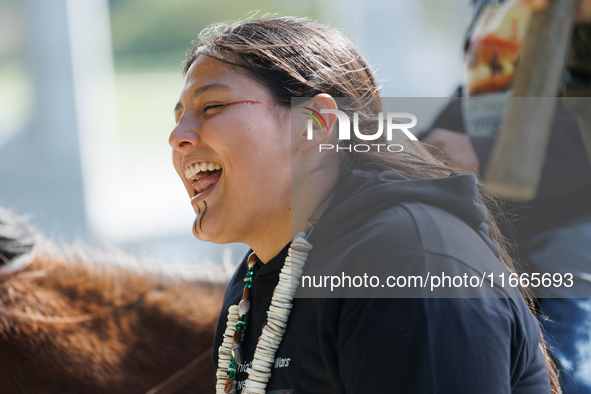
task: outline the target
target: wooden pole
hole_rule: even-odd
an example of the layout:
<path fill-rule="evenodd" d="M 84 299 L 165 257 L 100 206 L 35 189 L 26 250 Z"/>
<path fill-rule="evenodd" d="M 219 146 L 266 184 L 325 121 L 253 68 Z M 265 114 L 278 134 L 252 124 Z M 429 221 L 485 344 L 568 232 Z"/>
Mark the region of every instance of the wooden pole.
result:
<path fill-rule="evenodd" d="M 556 106 L 557 95 L 565 63 L 573 26 L 573 22 L 578 0 L 552 0 L 543 11 L 534 13 L 524 44 L 515 78 L 513 93 L 500 131 L 493 148 L 485 177 L 485 183 L 490 191 L 503 197 L 520 201 L 527 201 L 535 198 L 548 145 L 549 136 Z"/>

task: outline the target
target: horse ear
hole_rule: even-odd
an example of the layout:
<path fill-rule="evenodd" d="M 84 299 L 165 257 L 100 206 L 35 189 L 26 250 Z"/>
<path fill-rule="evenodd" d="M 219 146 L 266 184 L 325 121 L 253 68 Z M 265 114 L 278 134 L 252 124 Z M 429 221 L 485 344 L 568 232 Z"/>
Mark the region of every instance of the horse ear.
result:
<path fill-rule="evenodd" d="M 37 238 L 36 230 L 23 218 L 5 209 L 0 207 L 0 279 L 3 277 L 25 269 L 33 260 L 36 249 L 35 247 Z"/>

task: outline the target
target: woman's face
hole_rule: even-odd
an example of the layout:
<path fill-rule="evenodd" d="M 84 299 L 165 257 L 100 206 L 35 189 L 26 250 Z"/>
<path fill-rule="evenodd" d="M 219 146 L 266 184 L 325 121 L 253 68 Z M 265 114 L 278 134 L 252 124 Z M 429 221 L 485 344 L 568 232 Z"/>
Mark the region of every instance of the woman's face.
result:
<path fill-rule="evenodd" d="M 256 237 L 261 237 L 269 228 L 286 226 L 289 232 L 291 171 L 290 160 L 290 121 L 289 112 L 275 105 L 266 89 L 250 78 L 231 70 L 223 63 L 205 56 L 199 56 L 188 70 L 175 112 L 176 126 L 170 135 L 169 142 L 173 149 L 173 163 L 189 195 L 190 202 L 198 216 L 192 232 L 200 239 L 219 243 L 242 242 L 252 246 Z"/>

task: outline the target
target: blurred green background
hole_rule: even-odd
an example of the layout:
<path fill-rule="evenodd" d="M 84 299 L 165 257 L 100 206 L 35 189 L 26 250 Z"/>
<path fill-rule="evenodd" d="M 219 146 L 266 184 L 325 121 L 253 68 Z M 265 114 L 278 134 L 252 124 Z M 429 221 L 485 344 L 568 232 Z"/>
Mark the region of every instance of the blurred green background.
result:
<path fill-rule="evenodd" d="M 185 55 L 197 40 L 199 33 L 211 23 L 229 20 L 243 19 L 248 16 L 262 16 L 266 14 L 274 14 L 318 18 L 317 1 L 301 0 L 297 2 L 284 0 L 274 1 L 266 0 L 238 1 L 223 0 L 214 2 L 183 0 L 173 0 L 164 2 L 159 0 L 110 0 L 111 32 L 116 80 L 119 123 L 123 138 L 132 138 L 147 132 L 156 133 L 168 130 L 173 126 L 172 108 L 178 96 L 182 79 L 181 68 Z M 171 110 L 168 119 L 161 117 L 145 118 L 144 113 L 158 113 L 163 110 Z"/>
<path fill-rule="evenodd" d="M 113 48 L 116 70 L 138 70 L 142 69 L 179 70 L 183 55 L 192 46 L 191 41 L 196 40 L 200 31 L 213 22 L 222 22 L 228 20 L 242 19 L 249 15 L 261 16 L 267 13 L 318 18 L 317 1 L 300 0 L 296 2 L 284 0 L 272 1 L 259 0 L 243 1 L 220 0 L 213 2 L 182 0 L 163 1 L 159 0 L 109 0 L 111 19 Z"/>

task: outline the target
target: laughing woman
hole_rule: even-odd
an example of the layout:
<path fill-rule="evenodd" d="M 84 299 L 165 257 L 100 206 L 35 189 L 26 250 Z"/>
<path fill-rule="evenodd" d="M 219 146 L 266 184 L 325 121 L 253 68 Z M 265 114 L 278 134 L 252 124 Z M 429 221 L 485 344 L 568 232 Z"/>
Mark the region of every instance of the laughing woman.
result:
<path fill-rule="evenodd" d="M 341 147 L 366 141 L 355 133 L 350 140 L 338 139 L 337 109 L 345 110 L 335 98 L 347 98 L 347 109 L 358 113 L 361 133 L 374 134 L 375 130 L 366 130 L 364 121 L 381 112 L 379 91 L 372 70 L 349 41 L 333 29 L 305 20 L 279 18 L 244 22 L 208 29 L 188 56 L 185 68 L 185 80 L 175 112 L 177 124 L 170 136 L 175 168 L 184 183 L 197 216 L 192 231 L 198 239 L 217 243 L 244 242 L 253 252 L 241 262 L 227 290 L 215 338 L 216 392 L 271 393 L 542 393 L 559 392 L 535 317 L 522 297 L 508 294 L 487 298 L 433 298 L 412 294 L 412 298 L 351 298 L 307 297 L 296 290 L 303 274 L 362 273 L 367 261 L 377 262 L 382 275 L 408 272 L 409 266 L 426 272 L 435 267 L 479 276 L 512 268 L 495 225 L 485 207 L 474 175 L 460 175 L 417 150 L 412 154 L 334 149 L 318 150 L 321 143 Z M 292 97 L 306 99 L 292 111 Z"/>

